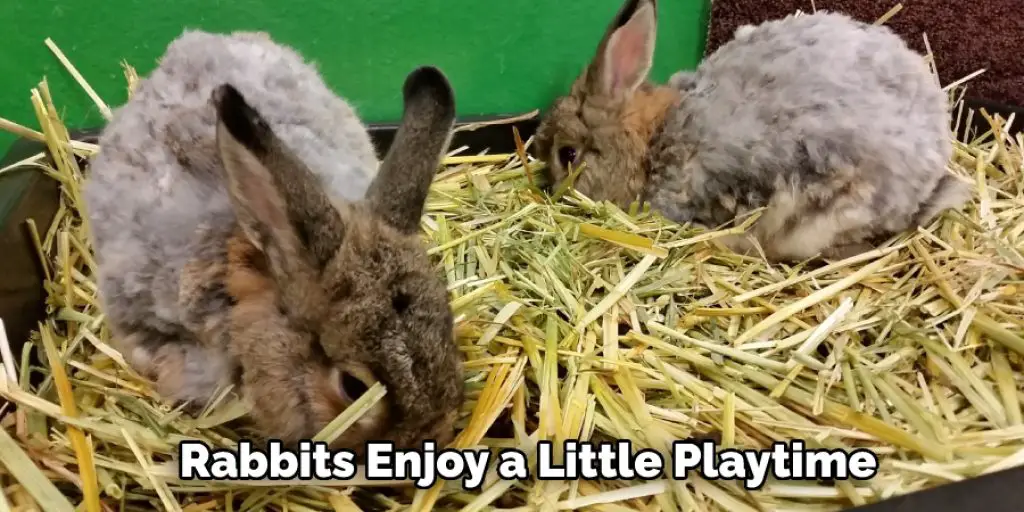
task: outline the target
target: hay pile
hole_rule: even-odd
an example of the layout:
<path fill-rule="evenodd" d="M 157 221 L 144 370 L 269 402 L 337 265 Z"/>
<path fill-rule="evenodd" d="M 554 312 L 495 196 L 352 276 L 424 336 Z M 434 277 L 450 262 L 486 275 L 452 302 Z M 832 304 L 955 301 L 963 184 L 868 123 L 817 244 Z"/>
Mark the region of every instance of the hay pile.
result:
<path fill-rule="evenodd" d="M 949 213 L 928 228 L 901 237 L 875 252 L 828 264 L 784 266 L 735 255 L 716 245 L 715 239 L 737 230 L 703 232 L 666 223 L 647 213 L 628 213 L 570 192 L 556 202 L 535 194 L 518 155 L 451 156 L 437 178 L 423 223 L 432 243 L 431 256 L 449 280 L 459 342 L 467 358 L 467 400 L 458 446 L 519 447 L 531 453 L 537 439 L 631 440 L 635 449 L 650 447 L 666 453 L 669 441 L 718 432 L 725 447 L 765 448 L 775 441 L 805 438 L 809 447 L 870 448 L 883 460 L 880 474 L 869 482 L 770 482 L 759 491 L 745 491 L 740 483 L 702 480 L 637 482 L 503 482 L 492 476 L 480 491 L 466 492 L 455 482 L 426 491 L 349 486 L 345 481 L 292 487 L 270 482 L 182 482 L 169 462 L 179 440 L 200 439 L 218 447 L 231 447 L 240 436 L 233 426 L 246 407 L 228 394 L 197 418 L 169 409 L 114 351 L 97 302 L 92 260 L 80 211 L 82 171 L 73 155 L 88 156 L 98 148 L 68 139 L 44 82 L 32 95 L 41 132 L 3 122 L 3 127 L 46 142 L 55 159 L 34 158 L 28 163 L 62 183 L 61 209 L 53 226 L 35 226 L 40 255 L 46 266 L 50 316 L 22 354 L 12 354 L 5 339 L 0 394 L 8 399 L 0 439 L 0 511 L 38 507 L 53 512 L 80 510 L 288 511 L 429 509 L 460 510 L 591 510 L 814 511 L 837 510 L 1024 463 L 1021 372 L 1024 337 L 1024 140 L 1005 137 L 1003 120 L 992 120 L 994 131 L 957 146 L 954 168 L 977 183 L 976 198 L 962 214 Z M 29 350 L 38 351 L 46 368 L 28 368 Z M 47 375 L 41 387 L 28 384 L 32 371 Z"/>

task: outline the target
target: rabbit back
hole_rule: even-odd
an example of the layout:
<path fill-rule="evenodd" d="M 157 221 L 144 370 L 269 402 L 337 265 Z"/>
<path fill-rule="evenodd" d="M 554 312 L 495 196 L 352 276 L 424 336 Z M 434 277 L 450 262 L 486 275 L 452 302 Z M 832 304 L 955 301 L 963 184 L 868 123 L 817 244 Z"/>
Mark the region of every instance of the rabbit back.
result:
<path fill-rule="evenodd" d="M 379 165 L 367 131 L 350 105 L 332 93 L 313 66 L 304 62 L 297 53 L 259 33 L 213 34 L 188 30 L 170 44 L 155 70 L 140 83 L 129 102 L 119 108 L 99 138 L 100 151 L 93 159 L 84 193 L 97 262 L 100 293 L 107 314 L 122 339 L 142 349 L 136 360 L 142 366 L 158 352 L 157 347 L 168 342 L 196 344 L 196 331 L 228 307 L 226 293 L 202 293 L 203 302 L 185 304 L 181 283 L 199 280 L 193 287 L 214 287 L 225 262 L 225 242 L 237 228 L 215 143 L 216 112 L 209 99 L 214 88 L 228 82 L 258 108 L 281 139 L 316 174 L 331 197 L 340 201 L 362 199 Z M 204 360 L 185 350 L 180 361 Z"/>
<path fill-rule="evenodd" d="M 922 58 L 888 28 L 859 22 L 840 14 L 821 12 L 810 15 L 793 16 L 742 29 L 692 73 L 680 73 L 670 81 L 683 97 L 654 142 L 654 175 L 648 185 L 648 201 L 676 220 L 721 225 L 743 211 L 779 203 L 775 228 L 828 221 L 819 217 L 832 217 L 834 232 L 849 231 L 852 238 L 903 230 L 916 220 L 961 200 L 963 191 L 944 169 L 952 153 L 946 97 Z"/>

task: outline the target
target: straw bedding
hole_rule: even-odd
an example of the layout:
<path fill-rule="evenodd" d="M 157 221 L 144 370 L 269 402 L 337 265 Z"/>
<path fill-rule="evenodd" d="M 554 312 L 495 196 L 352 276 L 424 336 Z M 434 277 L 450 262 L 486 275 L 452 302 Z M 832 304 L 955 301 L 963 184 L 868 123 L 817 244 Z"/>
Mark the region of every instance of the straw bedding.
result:
<path fill-rule="evenodd" d="M 0 510 L 276 510 L 296 511 L 417 509 L 472 510 L 589 510 L 815 511 L 838 510 L 1024 463 L 1021 360 L 1024 349 L 1024 140 L 1005 136 L 1006 120 L 991 119 L 993 130 L 957 147 L 952 169 L 977 185 L 975 198 L 962 213 L 949 212 L 925 229 L 896 238 L 876 251 L 843 261 L 786 266 L 734 255 L 715 240 L 744 226 L 710 232 L 669 224 L 646 212 L 625 212 L 570 191 L 553 201 L 531 187 L 540 164 L 512 155 L 468 155 L 456 148 L 437 177 L 424 219 L 432 259 L 449 280 L 459 342 L 465 354 L 468 398 L 456 443 L 461 447 L 521 448 L 531 454 L 538 439 L 631 440 L 635 449 L 649 447 L 667 453 L 670 441 L 712 434 L 728 447 L 766 448 L 776 441 L 804 439 L 809 447 L 870 448 L 883 460 L 879 476 L 867 482 L 770 482 L 758 491 L 745 491 L 740 483 L 690 478 L 684 481 L 500 481 L 492 474 L 479 491 L 463 491 L 457 481 L 425 490 L 321 482 L 302 486 L 270 482 L 182 482 L 170 460 L 180 439 L 201 439 L 217 447 L 231 447 L 243 434 L 236 426 L 246 407 L 228 392 L 196 418 L 168 407 L 114 350 L 97 301 L 86 225 L 81 216 L 82 160 L 98 148 L 69 140 L 44 81 L 31 97 L 40 122 L 39 132 L 4 121 L 1 127 L 45 142 L 53 158 L 25 161 L 62 183 L 61 208 L 53 226 L 31 226 L 46 269 L 49 317 L 21 354 L 4 339 L 0 395 L 6 397 L 0 443 Z M 29 349 L 47 364 L 30 368 Z M 34 371 L 47 376 L 41 386 L 29 384 Z M 976 113 L 955 111 L 960 123 Z"/>

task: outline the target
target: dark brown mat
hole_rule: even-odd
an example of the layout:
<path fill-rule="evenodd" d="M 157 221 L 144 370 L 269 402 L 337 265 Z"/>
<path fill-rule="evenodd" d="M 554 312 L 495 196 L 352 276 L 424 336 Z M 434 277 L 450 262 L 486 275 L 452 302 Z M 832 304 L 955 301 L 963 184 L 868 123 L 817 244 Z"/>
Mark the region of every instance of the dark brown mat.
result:
<path fill-rule="evenodd" d="M 983 68 L 987 71 L 969 83 L 967 91 L 968 96 L 1024 107 L 1024 0 L 902 0 L 816 0 L 813 5 L 818 9 L 841 12 L 863 21 L 873 22 L 900 2 L 904 8 L 886 23 L 916 50 L 924 53 L 925 48 L 922 34 L 926 34 L 936 60 L 942 84 L 947 84 Z M 812 12 L 812 0 L 712 0 L 707 47 L 708 54 L 731 38 L 737 27 L 783 17 L 798 10 Z"/>

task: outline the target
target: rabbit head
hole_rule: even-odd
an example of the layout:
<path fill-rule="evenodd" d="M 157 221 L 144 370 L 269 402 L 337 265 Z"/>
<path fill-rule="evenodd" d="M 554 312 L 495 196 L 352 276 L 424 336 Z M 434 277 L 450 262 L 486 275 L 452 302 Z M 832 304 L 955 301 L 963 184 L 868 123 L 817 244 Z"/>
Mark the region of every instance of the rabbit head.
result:
<path fill-rule="evenodd" d="M 227 291 L 234 303 L 229 322 L 229 345 L 240 362 L 240 387 L 253 404 L 252 419 L 263 433 L 290 444 L 313 436 L 378 381 L 386 387 L 386 396 L 332 446 L 360 451 L 365 441 L 392 441 L 398 446 L 412 446 L 427 438 L 446 445 L 452 438 L 455 418 L 463 398 L 460 355 L 453 338 L 453 318 L 444 281 L 432 268 L 418 233 L 429 187 L 450 140 L 455 108 L 453 92 L 442 72 L 428 66 L 410 73 L 404 85 L 404 112 L 401 126 L 364 200 L 349 204 L 334 204 L 304 162 L 286 147 L 261 116 L 234 87 L 225 84 L 214 91 L 212 99 L 217 112 L 216 142 L 226 175 L 227 189 L 238 220 L 238 232 L 228 244 Z"/>
<path fill-rule="evenodd" d="M 652 66 L 656 32 L 656 0 L 628 0 L 608 28 L 591 63 L 575 81 L 569 93 L 555 100 L 538 127 L 535 142 L 539 158 L 547 162 L 548 182 L 553 184 L 572 177 L 574 189 L 594 199 L 611 201 L 624 206 L 638 199 L 646 183 L 645 160 L 649 144 L 671 107 L 678 103 L 679 95 L 674 88 L 653 85 L 646 81 Z"/>

